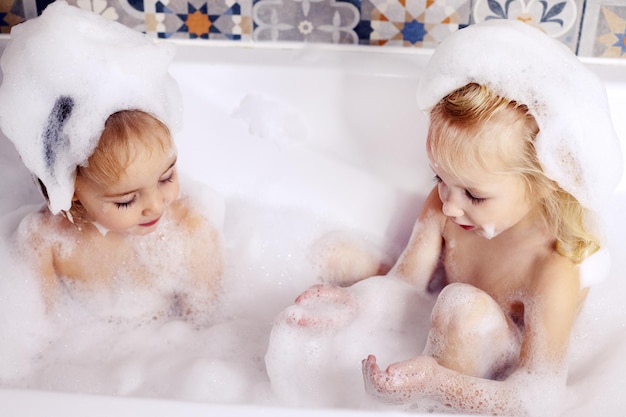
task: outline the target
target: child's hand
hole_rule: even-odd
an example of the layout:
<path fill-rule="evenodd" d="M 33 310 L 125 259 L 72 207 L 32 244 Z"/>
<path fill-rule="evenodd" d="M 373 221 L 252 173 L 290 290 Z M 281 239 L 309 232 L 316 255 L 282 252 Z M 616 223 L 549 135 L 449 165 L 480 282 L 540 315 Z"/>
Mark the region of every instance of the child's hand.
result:
<path fill-rule="evenodd" d="M 428 394 L 435 371 L 438 363 L 432 358 L 427 356 L 421 356 L 405 361 L 390 365 L 383 373 L 378 366 L 374 355 L 370 355 L 362 361 L 362 368 L 366 392 L 371 396 L 380 401 L 391 404 L 405 404 L 414 399 L 422 394 Z"/>
<path fill-rule="evenodd" d="M 358 309 L 357 301 L 352 296 L 347 289 L 329 284 L 323 285 L 314 285 L 306 290 L 296 298 L 294 305 L 286 309 L 283 315 L 283 319 L 288 323 L 295 326 L 324 330 L 341 328 L 349 324 L 356 316 Z"/>

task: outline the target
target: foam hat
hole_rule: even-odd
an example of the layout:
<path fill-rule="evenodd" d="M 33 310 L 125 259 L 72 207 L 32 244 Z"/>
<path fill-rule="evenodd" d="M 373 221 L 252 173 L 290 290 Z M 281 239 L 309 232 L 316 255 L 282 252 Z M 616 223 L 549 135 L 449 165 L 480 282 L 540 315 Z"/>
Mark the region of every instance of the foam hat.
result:
<path fill-rule="evenodd" d="M 498 95 L 525 105 L 536 119 L 540 129 L 535 141 L 536 150 L 545 174 L 577 199 L 582 206 L 594 211 L 601 211 L 613 193 L 622 175 L 622 151 L 611 120 L 605 86 L 597 76 L 590 70 L 563 44 L 551 38 L 535 27 L 514 20 L 491 20 L 464 28 L 452 34 L 441 43 L 430 58 L 417 92 L 418 105 L 428 113 L 444 96 L 469 83 L 477 83 L 485 86 Z"/>
<path fill-rule="evenodd" d="M 56 1 L 48 6 L 41 16 L 16 26 L 11 30 L 11 38 L 0 60 L 3 78 L 0 88 L 0 127 L 6 136 L 13 142 L 25 165 L 43 185 L 47 194 L 49 208 L 54 214 L 71 209 L 77 165 L 85 164 L 97 145 L 107 118 L 116 111 L 135 109 L 150 113 L 166 124 L 173 133 L 181 129 L 182 123 L 182 98 L 176 82 L 167 70 L 175 54 L 174 46 L 166 43 L 157 43 L 143 34 L 116 22 L 110 21 L 96 14 L 69 5 L 64 1 Z"/>

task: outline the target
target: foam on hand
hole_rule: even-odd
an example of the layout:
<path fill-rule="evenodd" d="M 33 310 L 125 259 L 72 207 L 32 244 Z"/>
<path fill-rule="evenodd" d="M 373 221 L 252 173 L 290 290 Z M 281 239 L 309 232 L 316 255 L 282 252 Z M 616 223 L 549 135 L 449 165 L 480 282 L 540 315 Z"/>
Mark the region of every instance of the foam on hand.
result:
<path fill-rule="evenodd" d="M 571 51 L 561 43 L 547 36 L 539 30 L 521 22 L 509 20 L 492 20 L 465 28 L 452 34 L 436 49 L 429 62 L 418 89 L 417 100 L 421 108 L 428 111 L 449 93 L 469 83 L 477 83 L 486 86 L 498 95 L 528 106 L 540 128 L 535 144 L 538 156 L 546 175 L 575 197 L 585 208 L 600 212 L 612 195 L 622 175 L 622 152 L 611 121 L 607 96 L 604 85 L 593 72 L 586 68 Z"/>
<path fill-rule="evenodd" d="M 182 100 L 176 81 L 168 74 L 168 67 L 174 56 L 174 47 L 170 44 L 157 44 L 142 34 L 116 22 L 109 21 L 99 15 L 70 6 L 64 1 L 57 1 L 47 7 L 41 16 L 18 25 L 12 29 L 11 38 L 0 60 L 3 78 L 0 88 L 0 128 L 15 145 L 26 167 L 45 185 L 51 211 L 56 214 L 71 207 L 76 167 L 85 163 L 95 148 L 108 116 L 117 111 L 129 109 L 139 109 L 152 114 L 167 124 L 173 132 L 180 130 L 182 119 Z"/>

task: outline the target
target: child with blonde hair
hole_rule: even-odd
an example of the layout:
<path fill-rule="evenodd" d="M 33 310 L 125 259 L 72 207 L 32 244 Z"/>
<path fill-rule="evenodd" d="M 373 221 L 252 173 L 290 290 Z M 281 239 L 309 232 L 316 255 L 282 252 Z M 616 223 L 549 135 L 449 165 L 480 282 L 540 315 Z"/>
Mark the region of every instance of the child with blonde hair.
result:
<path fill-rule="evenodd" d="M 177 153 L 171 130 L 180 128 L 182 103 L 176 83 L 167 71 L 173 56 L 171 45 L 157 44 L 136 31 L 60 1 L 50 5 L 41 16 L 15 27 L 1 61 L 4 77 L 0 90 L 0 127 L 17 148 L 24 163 L 33 174 L 47 202 L 47 206 L 25 217 L 18 227 L 17 235 L 19 252 L 32 264 L 41 282 L 42 293 L 48 310 L 53 310 L 63 293 L 73 297 L 87 293 L 87 301 L 101 294 L 110 294 L 114 297 L 151 291 L 166 301 L 164 314 L 182 316 L 212 308 L 219 290 L 222 273 L 221 219 L 224 213 L 218 198 L 209 205 L 180 191 Z"/>
<path fill-rule="evenodd" d="M 427 197 L 406 247 L 388 275 L 409 282 L 424 299 L 436 299 L 423 353 L 380 370 L 374 354 L 361 361 L 366 392 L 376 400 L 424 411 L 446 411 L 486 415 L 557 415 L 566 384 L 570 334 L 589 290 L 607 268 L 608 255 L 603 246 L 598 218 L 621 176 L 621 152 L 610 118 L 604 85 L 569 52 L 536 29 L 519 22 L 494 21 L 465 28 L 449 37 L 433 54 L 418 89 L 418 103 L 431 116 L 425 149 L 437 184 Z M 317 286 L 302 293 L 296 302 L 304 307 L 322 297 L 342 303 L 354 318 L 362 306 L 350 298 L 358 289 Z M 313 311 L 301 313 L 296 324 L 305 327 L 315 323 Z"/>

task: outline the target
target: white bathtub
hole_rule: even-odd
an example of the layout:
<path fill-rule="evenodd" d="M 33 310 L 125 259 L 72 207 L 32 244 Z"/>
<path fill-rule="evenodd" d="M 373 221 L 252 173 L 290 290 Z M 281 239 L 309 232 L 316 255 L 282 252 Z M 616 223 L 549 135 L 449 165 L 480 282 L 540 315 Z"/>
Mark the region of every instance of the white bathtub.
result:
<path fill-rule="evenodd" d="M 333 47 L 303 44 L 242 46 L 231 42 L 178 42 L 178 54 L 172 70 L 181 87 L 185 102 L 185 127 L 177 139 L 181 169 L 190 176 L 210 185 L 228 199 L 248 198 L 266 209 L 303 211 L 350 229 L 356 229 L 399 250 L 407 237 L 424 195 L 432 187 L 431 174 L 422 151 L 426 120 L 413 102 L 416 82 L 430 52 L 411 49 Z M 610 247 L 615 263 L 611 278 L 591 295 L 588 310 L 575 336 L 573 354 L 577 359 L 570 378 L 571 387 L 566 406 L 565 415 L 621 415 L 626 408 L 622 393 L 625 386 L 626 365 L 619 354 L 626 345 L 626 315 L 619 311 L 619 294 L 626 286 L 619 280 L 624 276 L 626 240 L 618 234 L 626 232 L 626 183 L 623 179 L 609 215 L 611 220 Z M 307 416 L 320 414 L 320 410 L 253 404 L 220 404 L 169 399 L 135 398 L 6 388 L 0 390 L 0 416 L 97 416 L 236 415 Z M 616 127 L 626 148 L 626 61 L 584 60 L 607 84 Z M 249 297 L 269 296 L 264 291 L 276 289 L 280 301 L 258 314 L 268 321 L 299 293 L 298 283 L 266 283 Z M 0 187 L 1 216 L 26 202 L 37 201 L 32 192 L 17 192 L 7 185 Z M 26 175 L 5 138 L 0 139 L 3 161 L 2 172 L 18 176 Z M 325 409 L 324 415 L 369 415 L 369 411 Z M 386 415 L 402 415 L 392 411 L 377 411 Z M 607 319 L 613 320 L 607 330 L 602 323 Z"/>

